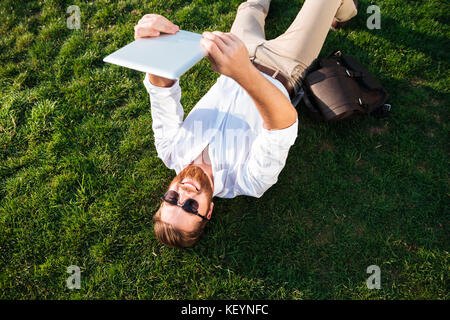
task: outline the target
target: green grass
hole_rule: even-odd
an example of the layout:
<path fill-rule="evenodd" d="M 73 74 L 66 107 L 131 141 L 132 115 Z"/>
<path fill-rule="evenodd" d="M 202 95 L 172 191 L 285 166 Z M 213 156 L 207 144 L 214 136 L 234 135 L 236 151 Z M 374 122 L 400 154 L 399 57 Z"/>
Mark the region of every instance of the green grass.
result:
<path fill-rule="evenodd" d="M 230 29 L 240 1 L 46 1 L 26 1 L 2 0 L 0 7 L 0 299 L 320 299 L 449 299 L 449 199 L 448 176 L 450 21 L 448 1 L 378 0 L 382 15 L 382 30 L 367 30 L 366 25 L 368 0 L 360 1 L 360 13 L 342 31 L 330 33 L 321 56 L 337 48 L 356 57 L 380 79 L 390 93 L 393 109 L 391 117 L 381 120 L 369 118 L 334 124 L 315 123 L 299 108 L 299 134 L 277 183 L 260 200 L 242 196 L 231 200 L 215 199 L 215 214 L 203 238 L 195 247 L 184 250 L 171 249 L 157 242 L 153 233 L 152 216 L 160 204 L 158 199 L 174 175 L 157 157 L 152 130 L 149 98 L 142 83 L 143 74 L 101 62 L 104 56 L 133 40 L 133 27 L 144 13 L 161 13 L 184 29 L 197 32 Z M 218 78 L 205 58 L 180 79 L 186 115 Z M 274 38 L 288 27 L 303 2 L 274 0 L 266 25 L 267 38 Z M 66 289 L 66 268 L 73 264 L 82 267 L 81 290 Z M 68 30 L 66 8 L 74 4 L 81 8 L 81 30 Z M 368 290 L 366 268 L 374 264 L 381 268 L 381 290 Z"/>

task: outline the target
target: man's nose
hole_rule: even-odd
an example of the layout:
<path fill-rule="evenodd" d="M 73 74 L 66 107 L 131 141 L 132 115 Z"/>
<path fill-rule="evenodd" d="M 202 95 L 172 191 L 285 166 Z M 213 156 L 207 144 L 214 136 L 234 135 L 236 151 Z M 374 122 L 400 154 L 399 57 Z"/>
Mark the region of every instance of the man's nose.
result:
<path fill-rule="evenodd" d="M 179 195 L 178 203 L 182 205 L 188 197 L 188 195 L 185 190 L 181 187 L 180 187 L 178 191 Z"/>
<path fill-rule="evenodd" d="M 178 188 L 179 198 L 179 204 L 184 204 L 185 201 L 190 198 L 195 197 L 193 196 L 197 193 L 195 192 L 194 191 L 194 187 L 193 187 L 189 185 L 184 185 L 180 184 Z"/>

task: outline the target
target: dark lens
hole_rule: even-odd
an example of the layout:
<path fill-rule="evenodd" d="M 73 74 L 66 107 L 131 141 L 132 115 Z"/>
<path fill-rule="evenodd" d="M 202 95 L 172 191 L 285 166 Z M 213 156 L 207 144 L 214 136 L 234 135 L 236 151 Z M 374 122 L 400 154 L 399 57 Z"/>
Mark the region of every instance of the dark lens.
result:
<path fill-rule="evenodd" d="M 176 205 L 178 202 L 179 195 L 176 191 L 170 190 L 165 194 L 165 196 L 164 197 L 166 201 L 172 204 Z"/>
<path fill-rule="evenodd" d="M 183 209 L 188 212 L 193 213 L 197 213 L 199 206 L 198 202 L 196 200 L 192 199 L 187 199 L 189 200 L 186 200 L 183 206 Z"/>

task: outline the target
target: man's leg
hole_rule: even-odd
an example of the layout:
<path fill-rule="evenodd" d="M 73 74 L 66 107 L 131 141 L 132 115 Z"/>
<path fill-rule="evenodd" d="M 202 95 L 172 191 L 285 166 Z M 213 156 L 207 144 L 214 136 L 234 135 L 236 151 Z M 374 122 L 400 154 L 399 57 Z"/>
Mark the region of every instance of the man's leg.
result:
<path fill-rule="evenodd" d="M 267 41 L 257 49 L 255 61 L 270 67 L 276 68 L 294 81 L 298 80 L 303 72 L 319 54 L 329 31 L 334 17 L 341 21 L 347 21 L 356 15 L 357 11 L 355 6 L 353 0 L 306 0 L 303 6 L 294 21 L 284 34 L 272 40 Z"/>
<path fill-rule="evenodd" d="M 249 52 L 249 56 L 253 57 L 255 53 L 256 47 L 265 42 L 265 35 L 264 31 L 265 19 L 269 10 L 270 0 L 249 0 L 241 4 L 238 8 L 236 17 L 230 32 L 239 37 L 245 44 Z"/>

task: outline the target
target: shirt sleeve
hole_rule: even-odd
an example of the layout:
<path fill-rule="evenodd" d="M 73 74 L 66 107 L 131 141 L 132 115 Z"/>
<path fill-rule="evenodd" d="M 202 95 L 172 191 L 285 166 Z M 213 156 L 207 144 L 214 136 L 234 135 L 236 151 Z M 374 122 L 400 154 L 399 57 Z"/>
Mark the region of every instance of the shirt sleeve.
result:
<path fill-rule="evenodd" d="M 154 132 L 155 146 L 159 157 L 162 159 L 166 166 L 171 167 L 173 146 L 173 141 L 180 129 L 183 122 L 184 114 L 183 108 L 180 102 L 181 96 L 181 90 L 178 79 L 171 87 L 159 87 L 150 83 L 147 73 L 144 80 L 144 84 L 150 96 L 152 123 L 152 128 Z"/>
<path fill-rule="evenodd" d="M 242 168 L 237 177 L 238 189 L 238 193 L 260 198 L 272 185 L 274 185 L 277 181 L 280 173 L 285 165 L 289 150 L 296 140 L 298 128 L 298 118 L 296 122 L 287 128 L 279 130 L 268 130 L 263 127 L 262 131 L 252 144 L 248 160 Z"/>

